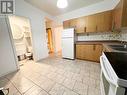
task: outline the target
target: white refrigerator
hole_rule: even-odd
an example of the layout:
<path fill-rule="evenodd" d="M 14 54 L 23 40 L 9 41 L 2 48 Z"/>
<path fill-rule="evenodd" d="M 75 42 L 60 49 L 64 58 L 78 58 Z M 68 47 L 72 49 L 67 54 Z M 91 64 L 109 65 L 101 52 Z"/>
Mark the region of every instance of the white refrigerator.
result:
<path fill-rule="evenodd" d="M 71 59 L 75 59 L 75 56 L 74 49 L 75 51 L 74 46 L 75 40 L 74 39 L 75 35 L 74 30 L 74 28 L 70 28 L 68 29 L 64 29 L 62 32 L 62 57 L 64 58 Z"/>

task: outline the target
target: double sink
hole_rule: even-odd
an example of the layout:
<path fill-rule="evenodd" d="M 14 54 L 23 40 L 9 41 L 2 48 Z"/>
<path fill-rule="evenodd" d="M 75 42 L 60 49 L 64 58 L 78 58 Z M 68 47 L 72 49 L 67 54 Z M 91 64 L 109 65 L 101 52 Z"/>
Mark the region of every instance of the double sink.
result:
<path fill-rule="evenodd" d="M 127 45 L 109 45 L 112 49 L 117 50 L 115 51 L 127 52 Z"/>

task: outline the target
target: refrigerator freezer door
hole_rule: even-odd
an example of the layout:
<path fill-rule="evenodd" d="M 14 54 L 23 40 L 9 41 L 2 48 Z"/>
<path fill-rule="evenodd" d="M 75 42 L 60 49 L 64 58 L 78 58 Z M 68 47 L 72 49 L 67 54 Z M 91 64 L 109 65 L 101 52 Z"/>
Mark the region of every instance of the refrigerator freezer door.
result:
<path fill-rule="evenodd" d="M 63 58 L 74 59 L 74 39 L 72 38 L 66 38 L 68 39 L 64 38 L 66 39 L 62 39 L 62 56 Z"/>
<path fill-rule="evenodd" d="M 74 29 L 72 27 L 71 29 L 67 29 L 63 30 L 62 34 L 62 38 L 74 38 Z"/>

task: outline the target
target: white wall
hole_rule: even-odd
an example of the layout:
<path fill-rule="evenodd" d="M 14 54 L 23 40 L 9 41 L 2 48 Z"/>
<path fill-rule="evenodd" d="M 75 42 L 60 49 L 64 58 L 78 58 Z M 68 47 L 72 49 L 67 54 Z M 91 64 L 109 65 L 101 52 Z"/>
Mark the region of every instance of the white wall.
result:
<path fill-rule="evenodd" d="M 54 18 L 49 15 L 43 12 L 29 4 L 23 0 L 16 0 L 16 8 L 15 12 L 16 10 L 15 14 L 21 16 L 28 17 L 30 19 L 32 31 L 33 47 L 34 57 L 35 61 L 37 61 L 48 56 L 47 42 L 46 37 L 46 33 L 45 22 L 45 18 L 46 16 L 50 18 L 50 19 Z"/>
<path fill-rule="evenodd" d="M 37 61 L 48 56 L 47 45 L 46 36 L 45 23 L 45 19 L 43 19 L 47 16 L 52 19 L 53 19 L 53 17 L 41 11 L 29 4 L 25 2 L 23 1 L 25 0 L 15 0 L 16 2 L 15 6 L 16 4 L 15 15 L 17 15 L 27 17 L 30 19 L 31 23 L 32 31 L 33 43 L 34 51 L 34 55 L 35 61 Z M 14 44 L 13 39 L 11 33 L 11 29 L 9 32 L 8 28 L 10 28 L 6 22 L 4 18 L 0 18 L 0 54 L 1 52 L 0 59 L 0 77 L 16 70 L 19 69 L 19 68 L 16 55 L 15 54 L 16 52 L 14 48 Z"/>
<path fill-rule="evenodd" d="M 56 53 L 62 50 L 62 46 L 61 41 L 62 38 L 61 38 L 63 27 L 61 26 L 57 27 L 56 26 L 53 30 L 54 43 L 55 53 Z"/>
<path fill-rule="evenodd" d="M 5 18 L 0 18 L 0 77 L 14 71 L 18 69 L 16 55 L 14 53 L 13 47 L 10 36 L 12 34 L 9 34 L 8 26 L 7 25 L 7 21 L 6 23 Z"/>
<path fill-rule="evenodd" d="M 83 16 L 85 16 L 97 13 L 109 10 L 113 9 L 120 0 L 105 0 L 99 3 L 93 4 L 87 7 L 84 7 L 73 11 L 62 15 L 60 15 L 56 17 L 57 19 L 58 20 L 62 22 L 63 21 L 71 19 L 76 18 Z"/>

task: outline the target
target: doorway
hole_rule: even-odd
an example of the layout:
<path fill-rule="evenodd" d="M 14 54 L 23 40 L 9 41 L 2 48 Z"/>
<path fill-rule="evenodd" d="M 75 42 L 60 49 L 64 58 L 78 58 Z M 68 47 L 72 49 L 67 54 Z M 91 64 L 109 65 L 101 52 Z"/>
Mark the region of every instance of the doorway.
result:
<path fill-rule="evenodd" d="M 54 21 L 49 19 L 50 18 L 45 18 L 46 22 L 46 29 L 47 43 L 48 51 L 50 52 L 48 52 L 50 57 L 51 56 L 61 57 L 62 46 L 61 41 L 62 38 L 61 37 L 63 29 L 63 26 L 58 24 L 58 23 Z"/>
<path fill-rule="evenodd" d="M 9 16 L 9 22 L 12 34 L 14 45 L 18 61 L 19 61 L 20 65 L 22 65 L 22 63 L 26 63 L 26 61 L 31 60 L 33 60 L 33 53 L 32 42 L 31 27 L 29 18 L 24 17 L 20 16 Z"/>
<path fill-rule="evenodd" d="M 48 38 L 47 44 L 49 52 L 47 53 L 52 54 L 54 53 L 53 44 L 53 37 L 51 28 L 47 28 L 46 30 L 47 36 L 47 40 Z"/>

